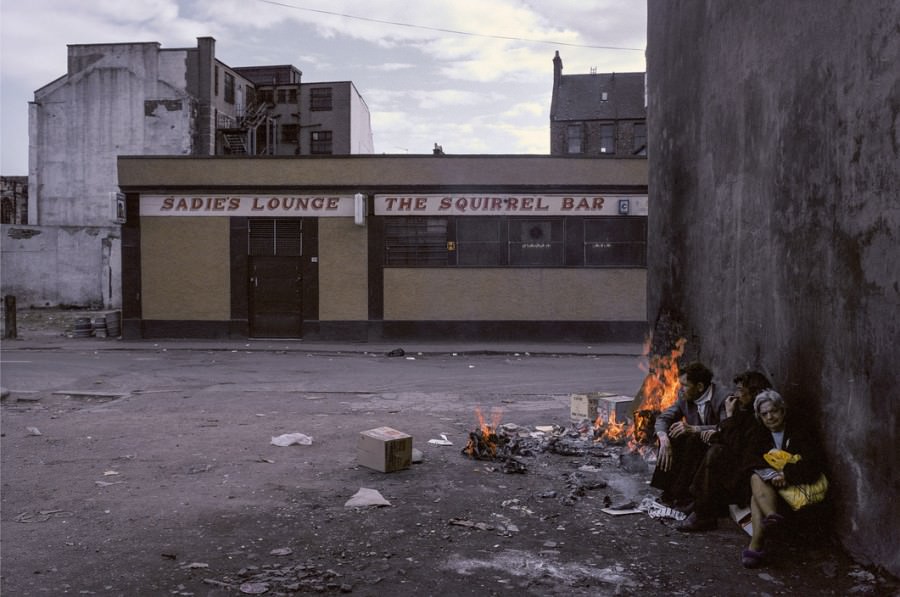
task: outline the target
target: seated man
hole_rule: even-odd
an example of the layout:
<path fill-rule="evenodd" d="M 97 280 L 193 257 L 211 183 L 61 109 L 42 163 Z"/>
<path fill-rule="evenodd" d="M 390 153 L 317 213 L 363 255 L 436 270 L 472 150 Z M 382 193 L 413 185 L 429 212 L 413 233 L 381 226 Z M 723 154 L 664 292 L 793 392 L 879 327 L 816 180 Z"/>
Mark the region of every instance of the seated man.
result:
<path fill-rule="evenodd" d="M 708 530 L 716 527 L 716 519 L 732 503 L 747 505 L 750 497 L 750 472 L 741 466 L 747 449 L 747 438 L 759 424 L 755 417 L 753 407 L 755 396 L 772 385 L 763 373 L 750 370 L 735 376 L 733 380 L 736 387 L 735 394 L 727 397 L 725 403 L 725 419 L 721 421 L 710 439 L 710 445 L 691 483 L 690 492 L 694 499 L 693 511 L 688 518 L 675 527 L 680 531 L 691 532 Z"/>
<path fill-rule="evenodd" d="M 713 374 L 703 363 L 693 362 L 679 370 L 680 389 L 677 401 L 657 416 L 655 424 L 655 432 L 659 441 L 658 461 L 650 485 L 663 491 L 661 500 L 676 507 L 685 507 L 691 503 L 692 499 L 689 489 L 695 473 L 707 450 L 707 442 L 725 413 L 725 396 L 712 382 Z"/>

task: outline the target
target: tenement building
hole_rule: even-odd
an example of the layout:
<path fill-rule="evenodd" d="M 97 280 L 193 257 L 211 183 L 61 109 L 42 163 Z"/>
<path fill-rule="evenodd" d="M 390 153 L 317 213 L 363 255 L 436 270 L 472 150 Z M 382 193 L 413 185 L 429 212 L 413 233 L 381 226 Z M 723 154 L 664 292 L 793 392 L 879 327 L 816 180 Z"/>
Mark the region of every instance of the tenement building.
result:
<path fill-rule="evenodd" d="M 179 157 L 127 156 L 118 159 L 118 181 L 125 198 L 122 259 L 123 333 L 128 338 L 191 337 L 210 338 L 237 337 L 375 340 L 388 338 L 606 340 L 641 340 L 646 329 L 647 161 L 641 158 L 600 159 L 546 156 L 446 155 L 423 156 L 372 155 L 368 156 L 254 157 Z"/>
<path fill-rule="evenodd" d="M 553 60 L 554 67 L 552 96 L 550 113 L 551 155 L 630 156 L 646 156 L 647 138 L 645 80 L 645 73 L 639 72 L 562 75 L 563 65 L 558 51 Z"/>

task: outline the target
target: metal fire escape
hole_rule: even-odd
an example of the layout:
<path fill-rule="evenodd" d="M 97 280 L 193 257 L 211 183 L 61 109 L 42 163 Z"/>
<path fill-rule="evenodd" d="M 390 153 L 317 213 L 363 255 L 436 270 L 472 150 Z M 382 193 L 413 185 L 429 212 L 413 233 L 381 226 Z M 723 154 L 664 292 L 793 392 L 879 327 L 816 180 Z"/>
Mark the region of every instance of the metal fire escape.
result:
<path fill-rule="evenodd" d="M 238 117 L 236 127 L 224 128 L 222 132 L 224 146 L 228 153 L 235 155 L 257 155 L 256 140 L 256 133 L 259 126 L 264 122 L 271 120 L 268 115 L 269 109 L 267 103 L 263 102 L 247 108 L 243 115 Z M 268 149 L 262 153 L 269 153 Z"/>

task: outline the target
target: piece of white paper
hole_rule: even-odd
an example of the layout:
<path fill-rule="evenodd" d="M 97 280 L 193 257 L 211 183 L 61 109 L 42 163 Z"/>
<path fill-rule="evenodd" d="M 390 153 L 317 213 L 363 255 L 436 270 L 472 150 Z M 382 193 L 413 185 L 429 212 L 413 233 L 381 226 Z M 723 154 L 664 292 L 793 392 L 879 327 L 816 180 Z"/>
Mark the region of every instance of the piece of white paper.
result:
<path fill-rule="evenodd" d="M 447 438 L 446 434 L 440 434 L 442 439 L 438 440 L 439 439 L 431 439 L 427 442 L 430 444 L 437 445 L 441 445 L 448 446 L 454 444 Z"/>
<path fill-rule="evenodd" d="M 392 504 L 384 498 L 377 490 L 366 488 L 361 488 L 345 503 L 345 507 L 361 507 L 384 506 L 389 506 Z"/>
<path fill-rule="evenodd" d="M 271 438 L 271 444 L 282 447 L 290 446 L 294 444 L 303 445 L 311 445 L 313 441 L 311 437 L 301 433 L 293 433 L 289 434 L 285 434 Z"/>

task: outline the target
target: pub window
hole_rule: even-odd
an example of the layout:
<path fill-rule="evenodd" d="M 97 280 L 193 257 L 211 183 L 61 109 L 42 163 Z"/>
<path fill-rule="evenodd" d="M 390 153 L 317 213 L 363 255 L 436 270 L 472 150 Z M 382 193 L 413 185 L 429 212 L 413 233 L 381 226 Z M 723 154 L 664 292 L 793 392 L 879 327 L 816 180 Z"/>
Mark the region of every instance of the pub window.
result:
<path fill-rule="evenodd" d="M 647 155 L 647 132 L 646 123 L 641 122 L 633 124 L 633 155 Z"/>
<path fill-rule="evenodd" d="M 461 266 L 473 266 L 504 265 L 505 259 L 501 235 L 501 219 L 496 217 L 476 217 L 461 217 L 456 219 L 456 242 L 457 264 Z"/>
<path fill-rule="evenodd" d="M 224 72 L 224 99 L 226 103 L 235 104 L 235 80 L 234 75 L 228 72 Z"/>
<path fill-rule="evenodd" d="M 600 153 L 611 154 L 616 153 L 615 132 L 615 124 L 604 124 L 600 126 Z"/>
<path fill-rule="evenodd" d="M 445 266 L 448 261 L 448 218 L 428 217 L 393 217 L 385 219 L 384 235 L 385 241 L 385 266 Z"/>
<path fill-rule="evenodd" d="M 510 218 L 508 226 L 509 232 L 508 251 L 509 259 L 508 263 L 512 266 L 560 266 L 564 264 L 565 246 L 564 224 L 561 218 L 552 219 Z"/>
<path fill-rule="evenodd" d="M 311 131 L 311 139 L 310 154 L 333 154 L 332 139 L 332 131 Z"/>
<path fill-rule="evenodd" d="M 248 255 L 253 256 L 302 256 L 302 219 L 298 218 L 286 219 L 261 219 L 253 218 L 248 220 Z"/>
<path fill-rule="evenodd" d="M 310 88 L 310 111 L 325 111 L 332 110 L 332 88 L 328 87 L 324 88 Z"/>
<path fill-rule="evenodd" d="M 571 124 L 567 126 L 567 153 L 574 154 L 582 153 L 582 146 L 583 130 L 581 124 Z"/>
<path fill-rule="evenodd" d="M 584 261 L 586 266 L 627 267 L 645 267 L 647 247 L 647 218 L 640 216 L 609 216 L 611 217 L 589 218 L 584 220 Z"/>

